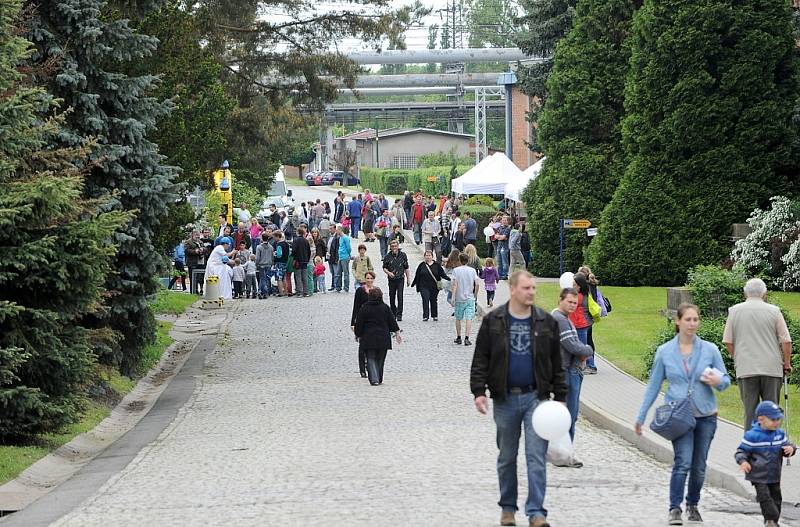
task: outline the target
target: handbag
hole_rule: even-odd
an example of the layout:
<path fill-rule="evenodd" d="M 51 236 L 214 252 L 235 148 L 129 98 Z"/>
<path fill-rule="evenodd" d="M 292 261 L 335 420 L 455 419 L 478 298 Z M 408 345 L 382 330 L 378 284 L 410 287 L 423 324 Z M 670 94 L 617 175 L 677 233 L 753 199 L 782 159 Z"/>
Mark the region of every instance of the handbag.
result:
<path fill-rule="evenodd" d="M 601 313 L 601 309 L 599 305 L 590 293 L 588 296 L 588 311 L 591 316 L 595 321 L 599 320 Z"/>
<path fill-rule="evenodd" d="M 694 404 L 692 400 L 693 386 L 693 382 L 690 377 L 690 385 L 686 397 L 678 400 L 667 403 L 656 408 L 653 420 L 650 425 L 651 430 L 668 440 L 672 441 L 683 436 L 695 427 L 696 423 L 694 415 Z"/>
<path fill-rule="evenodd" d="M 434 280 L 435 280 L 437 287 L 438 291 L 443 289 L 443 285 L 441 280 L 437 280 L 435 276 L 433 274 L 430 267 L 426 263 L 425 265 L 429 273 Z"/>

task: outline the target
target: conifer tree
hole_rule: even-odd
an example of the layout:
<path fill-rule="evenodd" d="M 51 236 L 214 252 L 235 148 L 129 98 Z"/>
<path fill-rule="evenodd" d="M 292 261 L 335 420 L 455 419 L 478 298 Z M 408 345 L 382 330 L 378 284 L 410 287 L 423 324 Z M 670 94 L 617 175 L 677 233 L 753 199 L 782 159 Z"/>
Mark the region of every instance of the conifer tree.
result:
<path fill-rule="evenodd" d="M 770 196 L 783 193 L 796 178 L 795 132 L 791 120 L 797 89 L 790 5 L 782 0 L 729 2 L 714 0 L 700 3 L 683 0 L 647 0 L 634 17 L 631 41 L 631 65 L 626 83 L 623 137 L 628 162 L 619 187 L 602 217 L 599 235 L 589 250 L 593 268 L 607 280 L 621 284 L 682 284 L 688 268 L 699 264 L 720 262 L 730 251 L 731 223 L 744 221 L 755 207 L 767 205 Z"/>
<path fill-rule="evenodd" d="M 20 3 L 14 0 L 0 0 L 0 126 L 2 133 L 0 144 L 0 440 L 4 441 L 55 429 L 77 417 L 81 402 L 81 388 L 86 381 L 94 359 L 92 346 L 98 335 L 82 326 L 82 318 L 98 309 L 115 248 L 110 242 L 112 234 L 126 219 L 121 212 L 99 213 L 102 202 L 82 198 L 84 174 L 73 163 L 74 158 L 87 155 L 87 148 L 51 149 L 48 144 L 59 130 L 59 118 L 47 116 L 55 103 L 43 89 L 31 86 L 19 72 L 31 49 L 30 42 L 16 35 Z"/>
<path fill-rule="evenodd" d="M 37 52 L 33 59 L 39 63 L 55 60 L 58 70 L 48 88 L 72 110 L 67 116 L 67 128 L 60 138 L 68 145 L 79 144 L 90 136 L 97 139 L 98 147 L 94 155 L 97 165 L 87 178 L 85 194 L 88 198 L 111 196 L 114 210 L 135 211 L 134 219 L 113 235 L 119 248 L 113 263 L 114 273 L 108 278 L 106 287 L 110 296 L 106 316 L 97 322 L 117 332 L 120 338 L 117 346 L 99 350 L 102 360 L 118 365 L 125 374 L 137 368 L 143 347 L 154 338 L 155 324 L 147 301 L 157 290 L 156 275 L 164 268 L 165 259 L 153 246 L 154 231 L 168 212 L 168 205 L 177 199 L 176 169 L 162 164 L 163 158 L 148 137 L 158 119 L 170 110 L 171 104 L 154 99 L 150 94 L 157 82 L 155 77 L 147 74 L 135 76 L 125 74 L 130 64 L 153 53 L 157 45 L 157 39 L 136 32 L 102 0 L 32 0 L 36 15 L 31 32 Z"/>
<path fill-rule="evenodd" d="M 535 255 L 534 264 L 536 275 L 555 276 L 559 270 L 559 222 L 561 218 L 589 219 L 595 226 L 599 222 L 601 212 L 612 196 L 622 171 L 621 121 L 623 114 L 624 79 L 627 71 L 629 54 L 625 45 L 634 9 L 632 0 L 578 0 L 572 30 L 556 46 L 553 68 L 548 79 L 548 97 L 539 121 L 539 136 L 547 157 L 543 170 L 531 184 L 525 194 L 531 244 Z M 564 258 L 565 268 L 574 270 L 583 264 L 583 252 L 589 240 L 585 230 L 566 230 Z"/>

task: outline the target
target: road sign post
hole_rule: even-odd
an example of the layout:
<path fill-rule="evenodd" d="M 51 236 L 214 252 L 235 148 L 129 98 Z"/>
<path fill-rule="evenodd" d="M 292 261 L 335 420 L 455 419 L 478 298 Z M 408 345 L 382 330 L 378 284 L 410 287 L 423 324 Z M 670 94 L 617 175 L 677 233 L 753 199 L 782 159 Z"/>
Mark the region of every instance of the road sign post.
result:
<path fill-rule="evenodd" d="M 564 219 L 560 219 L 559 236 L 560 240 L 559 257 L 559 264 L 560 274 L 564 274 L 564 228 L 575 229 L 587 229 L 591 227 L 591 223 L 589 220 L 581 219 Z"/>

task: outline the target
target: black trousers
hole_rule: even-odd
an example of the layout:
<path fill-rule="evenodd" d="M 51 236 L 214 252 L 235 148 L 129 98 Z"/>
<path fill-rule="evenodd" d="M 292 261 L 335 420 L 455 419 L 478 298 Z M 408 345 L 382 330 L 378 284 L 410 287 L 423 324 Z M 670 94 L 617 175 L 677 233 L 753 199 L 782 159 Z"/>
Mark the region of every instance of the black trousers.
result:
<path fill-rule="evenodd" d="M 767 484 L 753 482 L 756 492 L 756 498 L 761 508 L 762 514 L 765 521 L 771 520 L 776 522 L 779 520 L 781 512 L 782 498 L 780 483 L 773 483 Z"/>
<path fill-rule="evenodd" d="M 358 355 L 359 365 L 359 370 L 360 374 L 365 375 L 367 372 L 367 359 L 366 350 L 359 345 Z"/>
<path fill-rule="evenodd" d="M 368 349 L 366 350 L 368 377 L 370 383 L 382 383 L 383 381 L 384 366 L 387 353 L 387 349 Z"/>
<path fill-rule="evenodd" d="M 403 309 L 403 305 L 404 279 L 388 281 L 389 287 L 389 297 L 391 310 L 396 317 L 402 317 Z"/>
<path fill-rule="evenodd" d="M 438 319 L 438 298 L 439 290 L 435 289 L 421 288 L 420 293 L 422 298 L 423 318 L 427 319 L 431 316 Z"/>

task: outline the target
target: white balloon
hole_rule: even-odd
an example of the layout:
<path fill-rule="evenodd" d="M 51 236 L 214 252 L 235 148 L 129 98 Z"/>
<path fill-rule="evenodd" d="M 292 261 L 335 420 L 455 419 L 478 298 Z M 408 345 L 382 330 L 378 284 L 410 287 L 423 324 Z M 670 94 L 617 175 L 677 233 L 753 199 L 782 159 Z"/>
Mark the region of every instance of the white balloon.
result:
<path fill-rule="evenodd" d="M 571 425 L 571 417 L 568 410 L 564 404 L 554 401 L 546 401 L 539 404 L 535 410 L 532 417 L 532 425 L 537 435 L 546 440 L 551 441 L 561 438 L 564 434 L 568 432 Z"/>
<path fill-rule="evenodd" d="M 483 231 L 484 235 L 489 236 L 493 235 L 495 231 L 494 230 L 491 226 L 486 226 Z"/>
<path fill-rule="evenodd" d="M 572 288 L 574 284 L 574 273 L 570 272 L 566 272 L 561 275 L 559 279 L 559 283 L 560 289 Z"/>

